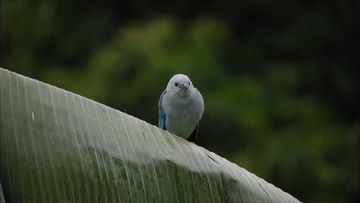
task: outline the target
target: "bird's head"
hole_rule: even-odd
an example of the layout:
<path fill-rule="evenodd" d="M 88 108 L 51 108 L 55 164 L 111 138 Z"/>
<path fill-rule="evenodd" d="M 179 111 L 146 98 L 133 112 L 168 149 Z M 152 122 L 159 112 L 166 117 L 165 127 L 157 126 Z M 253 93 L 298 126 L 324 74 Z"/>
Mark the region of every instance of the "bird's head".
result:
<path fill-rule="evenodd" d="M 188 96 L 194 88 L 194 87 L 189 78 L 189 77 L 183 74 L 175 74 L 170 80 L 167 86 L 167 91 L 171 92 L 183 97 Z"/>

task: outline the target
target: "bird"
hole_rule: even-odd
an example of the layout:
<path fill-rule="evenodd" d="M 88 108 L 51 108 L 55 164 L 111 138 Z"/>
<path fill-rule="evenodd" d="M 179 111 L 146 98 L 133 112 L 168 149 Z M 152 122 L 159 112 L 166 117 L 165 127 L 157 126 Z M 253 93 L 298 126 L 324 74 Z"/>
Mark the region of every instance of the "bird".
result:
<path fill-rule="evenodd" d="M 204 101 L 202 96 L 198 89 L 194 87 L 191 81 L 187 75 L 181 74 L 175 74 L 169 81 L 166 88 L 162 93 L 159 100 L 158 105 L 159 116 L 158 125 L 159 128 L 166 130 L 189 141 L 194 142 L 197 136 L 198 131 L 199 127 L 199 122 L 203 116 L 204 108 Z"/>

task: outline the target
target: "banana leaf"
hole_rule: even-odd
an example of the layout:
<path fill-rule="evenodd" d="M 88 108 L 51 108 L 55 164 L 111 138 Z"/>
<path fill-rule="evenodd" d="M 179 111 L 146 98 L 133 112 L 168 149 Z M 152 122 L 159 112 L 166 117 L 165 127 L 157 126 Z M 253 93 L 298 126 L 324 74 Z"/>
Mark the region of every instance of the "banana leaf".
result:
<path fill-rule="evenodd" d="M 0 170 L 1 174 L 0 201 L 5 202 L 278 202 L 299 202 L 296 198 L 235 164 L 207 150 L 137 118 L 78 95 L 36 80 L 0 68 L 0 141 L 1 153 Z"/>

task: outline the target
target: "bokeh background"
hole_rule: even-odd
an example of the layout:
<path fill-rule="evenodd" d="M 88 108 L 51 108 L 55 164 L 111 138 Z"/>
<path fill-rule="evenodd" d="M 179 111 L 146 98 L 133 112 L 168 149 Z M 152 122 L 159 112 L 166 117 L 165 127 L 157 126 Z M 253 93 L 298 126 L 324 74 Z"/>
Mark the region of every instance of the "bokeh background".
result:
<path fill-rule="evenodd" d="M 206 109 L 201 123 L 197 144 L 210 150 L 247 169 L 305 202 L 359 202 L 359 1 L 207 1 L 168 1 L 156 2 L 132 1 L 59 1 L 1 0 L 1 67 L 65 89 L 84 96 L 157 125 L 157 102 L 170 77 L 177 73 L 187 74 L 204 97 Z"/>

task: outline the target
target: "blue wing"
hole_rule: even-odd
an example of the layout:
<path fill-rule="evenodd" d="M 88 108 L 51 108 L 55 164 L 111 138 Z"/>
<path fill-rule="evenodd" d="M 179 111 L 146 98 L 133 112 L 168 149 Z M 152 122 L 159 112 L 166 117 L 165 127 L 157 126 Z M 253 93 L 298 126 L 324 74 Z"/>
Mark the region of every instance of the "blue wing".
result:
<path fill-rule="evenodd" d="M 158 104 L 159 115 L 158 126 L 159 128 L 166 129 L 165 127 L 166 115 L 163 108 L 162 104 L 162 100 L 165 94 L 166 94 L 166 90 L 164 90 L 160 97 Z"/>

